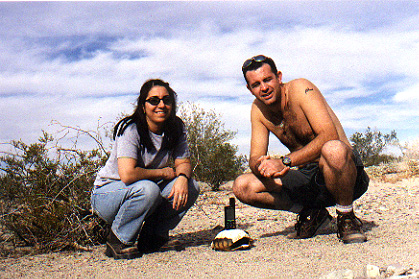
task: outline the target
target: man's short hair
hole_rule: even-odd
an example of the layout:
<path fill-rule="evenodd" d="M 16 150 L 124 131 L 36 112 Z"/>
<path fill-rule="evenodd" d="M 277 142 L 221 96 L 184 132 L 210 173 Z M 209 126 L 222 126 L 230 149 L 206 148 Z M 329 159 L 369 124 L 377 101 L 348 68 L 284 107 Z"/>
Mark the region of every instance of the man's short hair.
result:
<path fill-rule="evenodd" d="M 271 71 L 276 75 L 278 74 L 278 71 L 274 62 L 272 58 L 262 55 L 257 55 L 245 61 L 244 65 L 243 64 L 242 70 L 244 77 L 247 83 L 246 73 L 249 71 L 253 71 L 256 70 L 261 67 L 262 67 L 263 64 L 267 64 L 271 67 Z M 245 64 L 249 63 L 249 65 L 245 65 Z"/>

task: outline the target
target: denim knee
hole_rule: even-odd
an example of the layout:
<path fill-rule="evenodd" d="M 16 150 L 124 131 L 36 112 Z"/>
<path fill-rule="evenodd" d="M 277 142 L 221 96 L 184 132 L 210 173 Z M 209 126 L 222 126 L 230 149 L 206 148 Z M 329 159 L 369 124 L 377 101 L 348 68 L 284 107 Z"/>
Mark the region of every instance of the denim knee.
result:
<path fill-rule="evenodd" d="M 191 179 L 190 179 L 188 187 L 188 202 L 187 206 L 188 208 L 192 206 L 194 204 L 198 197 L 200 192 L 200 189 L 198 184 L 195 180 Z"/>
<path fill-rule="evenodd" d="M 129 190 L 127 194 L 127 198 L 130 197 L 135 197 L 142 196 L 144 201 L 145 201 L 151 205 L 160 203 L 161 199 L 160 189 L 158 185 L 154 182 L 149 180 L 141 180 L 129 185 Z"/>

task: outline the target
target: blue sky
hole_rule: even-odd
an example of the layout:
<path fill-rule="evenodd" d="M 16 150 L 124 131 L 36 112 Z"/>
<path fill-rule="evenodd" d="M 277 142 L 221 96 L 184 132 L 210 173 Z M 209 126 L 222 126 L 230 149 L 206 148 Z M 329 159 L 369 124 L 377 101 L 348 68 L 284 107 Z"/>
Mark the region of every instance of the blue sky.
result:
<path fill-rule="evenodd" d="M 232 142 L 239 146 L 240 153 L 248 154 L 250 137 L 250 105 L 253 98 L 246 88 L 241 72 L 241 66 L 244 60 L 254 55 L 264 54 L 273 58 L 286 81 L 301 77 L 309 79 L 320 89 L 340 119 L 349 137 L 356 131 L 364 131 L 368 126 L 387 133 L 395 129 L 401 142 L 415 142 L 419 136 L 419 27 L 419 1 L 350 1 L 200 2 L 0 2 L 0 143 L 21 139 L 28 143 L 36 141 L 43 129 L 54 134 L 60 128 L 50 124 L 53 119 L 65 125 L 80 127 L 85 130 L 95 130 L 97 126 L 114 120 L 122 113 L 130 113 L 142 83 L 149 78 L 161 78 L 169 82 L 178 95 L 181 102 L 192 101 L 207 110 L 212 109 L 221 114 L 226 129 L 237 131 L 237 136 Z M 280 153 L 286 150 L 272 138 L 270 153 Z"/>

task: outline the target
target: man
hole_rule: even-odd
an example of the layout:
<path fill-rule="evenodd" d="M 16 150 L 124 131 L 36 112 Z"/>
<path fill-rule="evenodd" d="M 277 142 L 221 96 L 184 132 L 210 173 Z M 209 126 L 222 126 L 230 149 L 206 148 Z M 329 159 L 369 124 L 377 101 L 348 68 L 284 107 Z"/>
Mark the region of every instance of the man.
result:
<path fill-rule="evenodd" d="M 249 163 L 252 173 L 243 174 L 234 181 L 233 190 L 237 198 L 243 202 L 257 207 L 291 211 L 299 214 L 295 227 L 297 231 L 288 236 L 297 239 L 313 237 L 320 228 L 332 219 L 326 207 L 336 205 L 338 236 L 344 243 L 354 243 L 366 241 L 361 222 L 353 213 L 353 201 L 365 193 L 368 187 L 369 179 L 363 168 L 359 155 L 351 146 L 338 119 L 317 87 L 306 79 L 298 79 L 282 84 L 282 73 L 278 71 L 273 60 L 261 54 L 245 61 L 242 68 L 247 87 L 256 98 L 251 106 L 251 123 L 252 127 L 250 159 Z M 267 153 L 270 133 L 274 134 L 289 150 L 289 154 L 278 159 L 271 158 Z"/>

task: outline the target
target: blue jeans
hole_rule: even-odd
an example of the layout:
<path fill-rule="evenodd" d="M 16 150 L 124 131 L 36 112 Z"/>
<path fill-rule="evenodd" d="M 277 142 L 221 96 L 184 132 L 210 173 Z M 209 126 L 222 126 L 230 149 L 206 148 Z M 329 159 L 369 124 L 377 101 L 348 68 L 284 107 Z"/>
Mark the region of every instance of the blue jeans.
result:
<path fill-rule="evenodd" d="M 112 225 L 111 228 L 113 232 L 120 241 L 125 244 L 130 245 L 135 243 L 144 223 L 149 231 L 161 237 L 168 238 L 170 230 L 175 228 L 187 211 L 195 202 L 199 194 L 199 186 L 194 180 L 190 179 L 188 185 L 188 200 L 186 206 L 176 211 L 172 206 L 173 198 L 167 199 L 177 178 L 171 181 L 162 181 L 157 183 L 150 180 L 141 180 L 127 186 L 121 181 L 116 181 L 94 189 L 91 196 L 91 204 L 94 211 L 100 217 L 108 223 Z"/>

